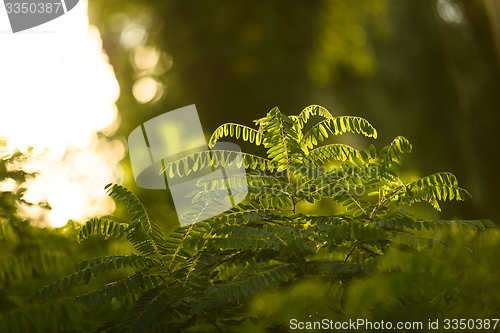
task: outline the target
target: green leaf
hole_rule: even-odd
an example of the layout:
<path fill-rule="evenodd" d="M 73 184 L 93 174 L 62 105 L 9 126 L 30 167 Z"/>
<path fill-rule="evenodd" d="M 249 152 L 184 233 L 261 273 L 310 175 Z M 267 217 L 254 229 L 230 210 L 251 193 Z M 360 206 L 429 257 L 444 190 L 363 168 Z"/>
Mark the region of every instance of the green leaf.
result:
<path fill-rule="evenodd" d="M 370 156 L 373 160 L 374 159 L 377 157 L 376 150 L 375 146 L 372 143 L 369 148 Z"/>

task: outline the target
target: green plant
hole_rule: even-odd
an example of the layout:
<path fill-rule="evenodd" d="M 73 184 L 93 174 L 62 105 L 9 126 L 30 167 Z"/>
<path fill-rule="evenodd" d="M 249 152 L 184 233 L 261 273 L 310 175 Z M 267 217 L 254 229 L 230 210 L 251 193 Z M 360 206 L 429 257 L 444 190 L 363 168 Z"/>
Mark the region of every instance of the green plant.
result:
<path fill-rule="evenodd" d="M 72 272 L 76 263 L 92 255 L 91 253 L 103 253 L 111 243 L 95 239 L 84 245 L 77 243 L 78 223 L 70 220 L 65 227 L 57 228 L 43 228 L 34 224 L 30 219 L 25 219 L 19 210 L 21 205 L 36 205 L 46 209 L 51 209 L 47 203 L 34 203 L 27 201 L 24 197 L 26 181 L 38 175 L 34 173 L 29 173 L 24 170 L 25 164 L 34 158 L 38 158 L 30 147 L 26 151 L 13 150 L 7 140 L 0 137 L 0 182 L 2 186 L 0 192 L 0 332 L 14 333 L 19 332 L 54 332 L 77 327 L 81 330 L 91 329 L 108 317 L 111 312 L 110 308 L 102 309 L 98 315 L 87 321 L 89 310 L 74 303 L 52 304 L 23 305 L 23 299 L 29 293 L 36 291 L 61 276 Z M 81 292 L 77 287 L 75 292 Z"/>
<path fill-rule="evenodd" d="M 306 319 L 327 314 L 331 317 L 342 316 L 345 306 L 345 294 L 353 283 L 375 272 L 389 250 L 395 248 L 409 252 L 416 252 L 439 245 L 446 251 L 448 243 L 425 234 L 425 230 L 445 229 L 454 225 L 476 230 L 494 225 L 488 220 L 445 221 L 415 219 L 400 206 L 426 201 L 439 210 L 438 202 L 444 200 L 463 200 L 467 194 L 451 173 L 439 173 L 408 183 L 401 182 L 398 170 L 402 154 L 411 152 L 411 144 L 401 136 L 378 153 L 372 144 L 368 152 L 341 144 L 317 145 L 329 136 L 350 132 L 376 138 L 377 132 L 369 122 L 359 117 L 333 117 L 325 108 L 310 105 L 297 116 L 286 116 L 275 107 L 263 118 L 256 121 L 257 129 L 235 124 L 226 124 L 219 127 L 211 137 L 211 147 L 224 136 L 239 138 L 267 148 L 267 158 L 244 153 L 240 159 L 235 152 L 223 150 L 196 153 L 166 166 L 163 171 L 170 177 L 181 177 L 204 167 L 218 167 L 234 163 L 248 169 L 247 177 L 229 176 L 224 180 L 215 178 L 199 183 L 199 190 L 192 192 L 192 210 L 181 218 L 187 226 L 175 228 L 174 232 L 165 236 L 139 199 L 129 190 L 120 185 L 110 184 L 106 187 L 110 196 L 126 204 L 132 216 L 131 223 L 120 223 L 105 219 L 92 219 L 81 227 L 78 237 L 80 241 L 96 234 L 126 239 L 135 246 L 139 254 L 100 257 L 83 261 L 76 272 L 49 285 L 28 297 L 27 301 L 42 302 L 78 283 L 88 284 L 93 278 L 107 271 L 134 266 L 138 271 L 125 279 L 103 285 L 87 293 L 68 299 L 90 306 L 109 302 L 114 298 L 130 298 L 132 304 L 122 318 L 105 323 L 98 331 L 121 332 L 165 331 L 180 332 L 224 332 L 261 329 L 284 329 L 284 323 L 269 321 L 256 302 L 263 295 L 300 294 L 296 300 L 306 297 L 309 290 L 322 294 L 323 304 L 297 301 L 293 314 Z M 231 189 L 231 196 L 236 196 L 248 193 L 246 200 L 224 213 L 190 225 L 223 198 L 228 185 Z M 303 202 L 314 204 L 321 200 L 346 210 L 333 214 L 315 215 L 299 211 Z M 320 116 L 325 119 L 304 132 L 304 126 L 312 116 Z M 337 166 L 330 166 L 327 161 L 337 161 Z M 306 292 L 299 292 L 306 285 Z"/>
<path fill-rule="evenodd" d="M 19 151 L 9 152 L 8 141 L 0 136 L 0 183 L 7 185 L 7 189 L 0 191 L 0 289 L 4 291 L 0 293 L 0 312 L 16 309 L 22 302 L 22 298 L 14 292 L 23 285 L 22 280 L 37 277 L 47 272 L 59 270 L 70 262 L 65 253 L 57 251 L 51 251 L 47 248 L 43 249 L 33 237 L 36 228 L 31 227 L 29 222 L 22 218 L 19 212 L 19 205 L 33 206 L 34 204 L 24 199 L 24 193 L 27 189 L 23 187 L 28 179 L 35 177 L 37 173 L 29 173 L 23 170 L 22 165 L 33 158 L 33 149 L 29 148 L 24 152 Z M 40 203 L 36 205 L 46 208 L 51 208 L 45 203 Z M 42 230 L 39 235 L 43 234 Z"/>

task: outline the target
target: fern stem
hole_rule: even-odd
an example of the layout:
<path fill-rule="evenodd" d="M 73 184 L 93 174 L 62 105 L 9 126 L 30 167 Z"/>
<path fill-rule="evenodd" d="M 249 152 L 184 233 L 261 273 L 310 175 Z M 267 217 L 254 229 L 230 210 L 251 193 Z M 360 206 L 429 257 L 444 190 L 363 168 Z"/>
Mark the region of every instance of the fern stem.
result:
<path fill-rule="evenodd" d="M 354 197 L 354 196 L 349 194 L 349 196 L 354 203 L 362 210 L 365 215 L 367 215 L 367 213 L 361 205 Z"/>
<path fill-rule="evenodd" d="M 357 241 L 348 253 L 347 253 L 345 258 L 342 263 L 343 264 L 345 264 L 348 259 L 353 252 L 357 245 Z M 334 280 L 333 279 L 329 287 L 325 296 L 325 298 L 328 298 L 328 296 L 333 286 L 334 282 Z"/>
<path fill-rule="evenodd" d="M 165 265 L 159 256 L 155 253 L 155 255 L 159 262 L 161 267 L 171 276 L 178 285 L 182 288 L 185 293 L 187 293 L 187 291 L 185 288 L 178 280 L 173 274 L 169 268 Z"/>
<path fill-rule="evenodd" d="M 280 131 L 281 137 L 283 141 L 283 149 L 285 153 L 286 164 L 287 178 L 289 184 L 291 184 L 290 169 L 290 163 L 288 150 L 287 143 L 287 135 L 284 130 L 283 122 L 280 118 L 279 120 L 280 126 Z"/>
<path fill-rule="evenodd" d="M 357 242 L 356 242 L 349 252 L 349 254 L 348 252 L 343 262 L 343 264 L 346 263 L 346 262 L 353 252 L 354 250 L 357 246 Z"/>
<path fill-rule="evenodd" d="M 325 296 L 325 299 L 327 299 L 330 292 L 334 284 L 334 281 L 333 278 L 328 289 Z"/>
<path fill-rule="evenodd" d="M 173 274 L 171 270 L 165 265 L 159 256 L 155 252 L 155 255 L 159 262 L 161 266 L 173 279 L 181 288 L 187 295 L 189 295 L 188 291 L 185 288 L 180 282 Z M 220 333 L 224 333 L 223 332 L 213 320 L 209 317 L 202 311 L 199 311 Z"/>
<path fill-rule="evenodd" d="M 372 219 L 380 209 L 390 202 L 390 200 L 398 194 L 402 190 L 406 188 L 408 184 L 401 186 L 401 188 L 396 191 L 390 196 L 383 201 L 384 202 L 379 203 L 378 208 L 377 206 L 371 214 L 370 217 Z M 380 191 L 380 188 L 379 189 Z"/>

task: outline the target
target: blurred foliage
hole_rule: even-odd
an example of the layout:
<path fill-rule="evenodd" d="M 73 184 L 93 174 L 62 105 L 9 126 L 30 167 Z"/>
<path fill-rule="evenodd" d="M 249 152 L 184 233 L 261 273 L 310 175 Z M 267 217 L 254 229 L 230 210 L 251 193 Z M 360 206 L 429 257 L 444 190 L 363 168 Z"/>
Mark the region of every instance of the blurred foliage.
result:
<path fill-rule="evenodd" d="M 96 239 L 79 246 L 76 241 L 79 225 L 71 220 L 66 226 L 59 228 L 40 228 L 35 222 L 25 218 L 19 211 L 22 205 L 37 205 L 44 209 L 50 209 L 46 203 L 30 203 L 23 198 L 25 180 L 37 175 L 33 173 L 28 173 L 23 170 L 23 164 L 34 158 L 31 148 L 24 152 L 16 151 L 10 154 L 7 140 L 2 140 L 0 162 L 0 182 L 9 184 L 10 190 L 0 191 L 0 332 L 52 332 L 60 330 L 88 331 L 96 328 L 96 323 L 117 314 L 116 309 L 121 305 L 119 302 L 102 309 L 98 314 L 93 315 L 87 308 L 73 304 L 50 304 L 43 306 L 23 306 L 23 300 L 28 293 L 33 292 L 73 270 L 77 262 L 92 256 L 110 251 L 116 252 L 131 251 L 125 244 L 116 242 L 106 242 Z M 116 272 L 113 277 L 118 278 L 127 272 Z"/>

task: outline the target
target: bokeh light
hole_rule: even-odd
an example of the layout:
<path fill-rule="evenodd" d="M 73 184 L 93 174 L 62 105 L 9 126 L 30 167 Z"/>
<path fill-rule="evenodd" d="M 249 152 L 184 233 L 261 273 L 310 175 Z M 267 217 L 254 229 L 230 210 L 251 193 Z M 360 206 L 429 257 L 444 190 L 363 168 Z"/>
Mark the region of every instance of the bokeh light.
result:
<path fill-rule="evenodd" d="M 131 22 L 132 23 L 127 24 L 123 30 L 120 37 L 120 42 L 122 46 L 125 50 L 130 50 L 135 48 L 143 43 L 147 38 L 147 33 L 145 27 L 139 24 Z"/>
<path fill-rule="evenodd" d="M 142 77 L 135 82 L 132 89 L 132 92 L 134 96 L 139 103 L 146 103 L 153 100 L 159 91 L 160 87 L 160 83 L 154 79 L 150 77 Z"/>
<path fill-rule="evenodd" d="M 114 202 L 107 197 L 103 188 L 109 182 L 121 180 L 122 172 L 118 165 L 126 151 L 125 144 L 118 140 L 111 141 L 105 137 L 113 134 L 119 123 L 118 114 L 115 102 L 119 95 L 119 87 L 107 57 L 103 52 L 99 31 L 88 23 L 86 1 L 81 1 L 74 9 L 56 20 L 17 34 L 0 34 L 3 51 L 0 55 L 0 120 L 0 135 L 8 138 L 10 145 L 24 149 L 28 146 L 36 146 L 35 152 L 40 153 L 46 148 L 48 152 L 24 167 L 30 171 L 38 171 L 40 175 L 27 183 L 26 199 L 32 202 L 47 201 L 53 210 L 48 212 L 36 207 L 26 207 L 23 213 L 42 224 L 49 223 L 53 226 L 62 226 L 70 219 L 82 221 L 90 217 L 108 214 L 114 210 Z M 0 10 L 1 31 L 10 30 L 5 13 Z M 131 32 L 123 40 L 131 40 Z"/>
<path fill-rule="evenodd" d="M 159 60 L 160 54 L 159 50 L 153 47 L 147 46 L 145 47 L 141 47 L 136 50 L 134 56 L 134 62 L 138 69 L 145 70 L 151 70 L 155 68 Z"/>

